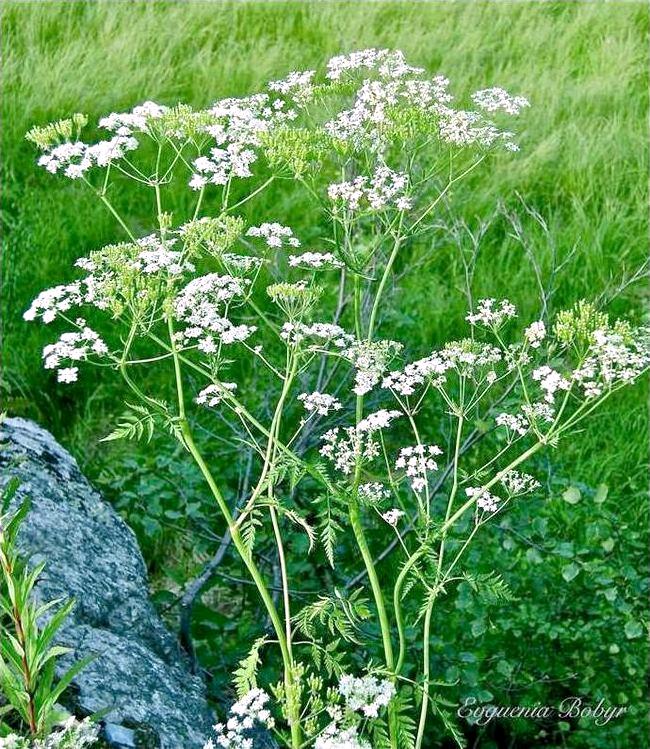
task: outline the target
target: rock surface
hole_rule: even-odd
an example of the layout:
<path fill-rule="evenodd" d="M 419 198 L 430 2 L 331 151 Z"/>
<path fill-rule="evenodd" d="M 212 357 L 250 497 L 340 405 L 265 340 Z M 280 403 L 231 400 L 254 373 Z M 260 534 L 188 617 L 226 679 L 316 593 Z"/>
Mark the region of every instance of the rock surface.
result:
<path fill-rule="evenodd" d="M 202 746 L 214 721 L 205 699 L 203 682 L 189 672 L 176 640 L 164 626 L 149 600 L 145 566 L 133 532 L 85 479 L 73 458 L 42 428 L 21 418 L 10 418 L 0 423 L 0 484 L 17 475 L 22 482 L 13 504 L 26 495 L 31 499 L 31 508 L 19 532 L 19 545 L 34 563 L 46 560 L 47 566 L 36 592 L 44 600 L 73 595 L 77 604 L 61 635 L 60 643 L 75 649 L 67 664 L 91 652 L 97 657 L 74 679 L 76 708 L 86 715 L 108 707 L 105 719 L 114 735 L 123 737 L 113 746 L 124 746 L 124 737 L 132 735 L 137 746 L 165 749 L 191 749 Z M 132 730 L 119 732 L 119 726 Z"/>

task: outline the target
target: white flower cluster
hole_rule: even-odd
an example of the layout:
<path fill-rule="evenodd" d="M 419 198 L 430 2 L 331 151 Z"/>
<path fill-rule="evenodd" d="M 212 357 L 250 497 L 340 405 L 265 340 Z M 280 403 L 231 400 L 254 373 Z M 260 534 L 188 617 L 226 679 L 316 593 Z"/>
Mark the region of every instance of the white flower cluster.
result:
<path fill-rule="evenodd" d="M 0 738 L 0 749 L 83 749 L 87 747 L 95 746 L 99 736 L 99 725 L 87 718 L 80 721 L 71 715 L 63 724 L 54 728 L 46 738 L 32 740 L 31 738 L 11 733 Z"/>
<path fill-rule="evenodd" d="M 322 437 L 323 445 L 320 450 L 320 454 L 331 461 L 335 469 L 348 476 L 355 467 L 357 460 L 371 461 L 379 455 L 380 446 L 373 438 L 373 432 L 369 430 L 363 432 L 354 427 L 338 427 L 328 430 Z"/>
<path fill-rule="evenodd" d="M 87 359 L 90 354 L 101 356 L 108 354 L 108 347 L 96 332 L 87 327 L 83 319 L 79 319 L 75 322 L 82 330 L 63 333 L 57 341 L 44 347 L 42 355 L 45 369 L 57 369 L 57 380 L 61 383 L 71 383 L 78 380 L 78 366 L 61 367 L 62 364 L 82 361 Z"/>
<path fill-rule="evenodd" d="M 300 243 L 299 238 L 295 237 L 291 228 L 280 224 L 276 222 L 271 223 L 264 223 L 259 226 L 251 226 L 246 233 L 247 236 L 263 239 L 267 246 L 274 248 L 279 248 L 285 245 L 293 247 L 299 247 Z"/>
<path fill-rule="evenodd" d="M 182 274 L 184 272 L 194 272 L 195 268 L 193 264 L 182 258 L 184 253 L 171 249 L 177 240 L 162 242 L 157 235 L 154 234 L 140 238 L 136 242 L 142 250 L 131 264 L 133 268 L 147 274 L 151 274 L 165 271 L 173 276 Z"/>
<path fill-rule="evenodd" d="M 222 145 L 226 143 L 236 143 L 242 146 L 246 145 L 257 146 L 260 142 L 260 135 L 270 131 L 279 124 L 295 119 L 297 115 L 294 109 L 286 109 L 286 103 L 279 99 L 271 99 L 268 94 L 260 93 L 246 97 L 236 98 L 226 98 L 215 103 L 208 111 L 218 121 L 206 128 L 207 132 L 215 138 L 217 145 Z"/>
<path fill-rule="evenodd" d="M 135 107 L 131 112 L 123 113 L 113 113 L 99 120 L 100 127 L 115 133 L 120 136 L 129 136 L 136 132 L 149 133 L 149 120 L 154 120 L 159 118 L 167 112 L 168 108 L 151 101 L 147 101 L 142 104 Z"/>
<path fill-rule="evenodd" d="M 419 445 L 402 448 L 395 463 L 395 470 L 405 470 L 406 475 L 410 480 L 411 487 L 416 492 L 421 492 L 425 487 L 427 483 L 427 473 L 438 470 L 438 464 L 434 457 L 442 456 L 443 451 L 436 445 Z"/>
<path fill-rule="evenodd" d="M 521 411 L 531 425 L 535 425 L 541 422 L 551 423 L 554 418 L 554 409 L 549 403 L 539 402 L 522 405 Z"/>
<path fill-rule="evenodd" d="M 359 712 L 367 718 L 378 718 L 380 708 L 387 706 L 395 694 L 395 686 L 388 680 L 380 680 L 373 676 L 355 677 L 344 673 L 339 679 L 338 691 L 344 699 L 348 709 Z"/>
<path fill-rule="evenodd" d="M 325 124 L 325 131 L 333 138 L 347 143 L 357 148 L 368 147 L 376 151 L 380 151 L 384 143 L 383 131 L 390 127 L 392 111 L 400 105 L 410 108 L 415 108 L 432 116 L 443 105 L 453 99 L 447 90 L 450 81 L 443 76 L 436 76 L 431 80 L 409 79 L 400 78 L 387 81 L 365 80 L 357 91 L 352 108 L 340 112 L 336 117 Z"/>
<path fill-rule="evenodd" d="M 397 78 L 411 74 L 419 74 L 425 71 L 421 68 L 410 67 L 406 62 L 404 53 L 398 50 L 368 48 L 343 55 L 339 55 L 331 58 L 327 64 L 326 77 L 333 81 L 338 81 L 347 73 L 361 69 L 376 70 L 382 78 Z"/>
<path fill-rule="evenodd" d="M 501 361 L 503 357 L 501 350 L 490 344 L 468 341 L 448 343 L 441 353 L 449 365 L 448 369 L 453 369 L 465 377 L 479 377 L 486 367 L 491 367 Z M 486 376 L 487 382 L 494 382 L 496 378 L 496 372 L 489 371 Z"/>
<path fill-rule="evenodd" d="M 386 340 L 378 341 L 355 341 L 343 352 L 343 356 L 355 367 L 355 383 L 353 391 L 358 396 L 364 395 L 371 391 L 380 381 L 390 359 L 402 349 L 402 343 Z"/>
<path fill-rule="evenodd" d="M 309 102 L 313 97 L 314 90 L 312 81 L 316 71 L 312 70 L 305 71 L 294 71 L 290 73 L 282 79 L 269 82 L 268 85 L 269 90 L 276 92 L 288 97 L 298 106 L 303 106 Z"/>
<path fill-rule="evenodd" d="M 316 739 L 314 745 L 314 749 L 371 749 L 370 744 L 358 735 L 358 730 L 356 726 L 351 726 L 347 728 L 342 728 L 335 721 L 328 725 Z"/>
<path fill-rule="evenodd" d="M 133 136 L 133 132 L 148 132 L 148 121 L 162 116 L 168 109 L 153 102 L 146 102 L 127 113 L 113 113 L 101 119 L 98 126 L 115 133 L 112 138 L 92 144 L 87 144 L 81 141 L 71 142 L 64 142 L 47 149 L 38 159 L 38 164 L 53 174 L 62 170 L 66 177 L 77 179 L 83 176 L 87 170 L 94 166 L 106 167 L 113 161 L 123 158 L 128 151 L 135 150 L 139 145 L 137 139 Z"/>
<path fill-rule="evenodd" d="M 233 274 L 237 273 L 244 274 L 260 268 L 265 261 L 264 259 L 253 256 L 237 254 L 238 253 L 221 253 L 220 258 L 229 272 Z"/>
<path fill-rule="evenodd" d="M 502 485 L 511 496 L 519 496 L 536 491 L 541 486 L 540 482 L 530 475 L 525 473 L 514 470 L 510 470 L 505 475 L 501 477 L 500 481 Z"/>
<path fill-rule="evenodd" d="M 56 286 L 41 292 L 32 302 L 29 308 L 23 315 L 23 320 L 32 321 L 40 316 L 43 322 L 47 324 L 52 322 L 60 313 L 64 313 L 77 306 L 94 301 L 95 297 L 93 278 L 89 277 L 81 281 L 77 281 L 70 284 Z"/>
<path fill-rule="evenodd" d="M 283 339 L 291 345 L 296 345 L 304 340 L 308 338 L 314 338 L 326 343 L 332 342 L 336 348 L 344 348 L 350 345 L 354 341 L 354 337 L 349 334 L 341 327 L 337 325 L 328 323 L 313 323 L 308 325 L 303 323 L 290 323 L 288 322 L 283 324 L 280 334 Z"/>
<path fill-rule="evenodd" d="M 597 397 L 617 384 L 630 383 L 642 374 L 650 365 L 650 343 L 645 335 L 631 342 L 626 342 L 621 334 L 606 330 L 595 330 L 592 335 L 592 341 L 586 358 L 582 364 L 573 374 L 573 378 L 580 383 L 587 398 Z"/>
<path fill-rule="evenodd" d="M 328 394 L 316 391 L 311 393 L 303 393 L 298 396 L 298 400 L 302 402 L 306 411 L 311 412 L 315 412 L 320 415 L 324 416 L 328 415 L 331 411 L 340 410 L 342 406 L 341 402 L 335 397 Z"/>
<path fill-rule="evenodd" d="M 498 426 L 503 426 L 513 435 L 523 436 L 528 432 L 530 424 L 523 414 L 510 414 L 505 412 L 497 415 L 495 421 Z"/>
<path fill-rule="evenodd" d="M 558 390 L 567 391 L 571 388 L 571 382 L 557 371 L 546 365 L 544 365 L 532 371 L 532 379 L 538 382 L 545 395 L 545 399 L 547 403 L 554 403 L 555 395 Z"/>
<path fill-rule="evenodd" d="M 209 407 L 215 407 L 221 403 L 228 394 L 235 391 L 237 387 L 236 383 L 222 382 L 221 383 L 208 385 L 199 392 L 195 399 L 195 403 Z"/>
<path fill-rule="evenodd" d="M 91 145 L 79 141 L 75 142 L 65 142 L 48 150 L 40 156 L 37 163 L 53 174 L 58 173 L 61 169 L 64 175 L 71 179 L 81 178 L 91 167 L 96 166 L 105 167 L 112 161 L 123 158 L 127 152 L 136 149 L 139 143 L 134 137 L 118 135 L 110 139 Z"/>
<path fill-rule="evenodd" d="M 491 493 L 483 487 L 468 487 L 464 490 L 467 496 L 474 499 L 478 508 L 487 512 L 493 513 L 497 511 L 499 498 Z"/>
<path fill-rule="evenodd" d="M 452 145 L 462 147 L 475 145 L 486 147 L 500 144 L 508 150 L 518 150 L 511 133 L 498 128 L 479 111 L 456 110 L 447 106 L 454 98 L 448 93 L 449 80 L 440 74 L 429 81 L 418 77 L 425 71 L 408 65 L 402 52 L 371 49 L 333 58 L 329 63 L 327 77 L 337 82 L 346 72 L 363 69 L 379 73 L 379 80 L 367 78 L 363 80 L 351 108 L 340 112 L 335 118 L 325 124 L 325 130 L 332 137 L 359 147 L 367 146 L 380 151 L 385 143 L 384 132 L 389 130 L 394 111 L 398 111 L 400 107 L 421 112 L 429 122 L 437 127 L 440 139 Z M 525 97 L 511 95 L 503 89 L 497 87 L 474 92 L 472 97 L 474 104 L 485 112 L 502 111 L 514 116 L 529 104 Z"/>
<path fill-rule="evenodd" d="M 328 188 L 328 197 L 336 203 L 344 206 L 351 211 L 360 210 L 367 202 L 367 207 L 372 210 L 381 210 L 393 204 L 398 210 L 407 210 L 411 205 L 411 200 L 405 193 L 408 188 L 408 174 L 394 171 L 384 165 L 379 165 L 371 178 L 360 176 L 351 181 L 330 184 Z"/>
<path fill-rule="evenodd" d="M 319 452 L 322 456 L 331 460 L 337 470 L 348 475 L 356 465 L 357 460 L 372 460 L 379 455 L 379 445 L 373 437 L 374 433 L 390 426 L 393 421 L 403 415 L 398 411 L 388 411 L 384 408 L 369 414 L 354 427 L 337 427 L 326 431 L 321 440 L 325 443 Z"/>
<path fill-rule="evenodd" d="M 492 345 L 473 342 L 449 343 L 444 349 L 434 352 L 428 356 L 409 364 L 401 371 L 392 372 L 383 379 L 382 386 L 404 396 L 409 396 L 415 393 L 417 387 L 429 381 L 435 388 L 440 388 L 445 384 L 447 371 L 453 370 L 466 377 L 475 377 L 484 372 L 484 367 L 491 367 L 502 359 L 501 351 Z M 497 377 L 495 372 L 491 370 L 484 376 L 489 383 L 494 382 Z"/>
<path fill-rule="evenodd" d="M 363 502 L 370 504 L 377 504 L 390 496 L 389 490 L 382 484 L 378 482 L 370 482 L 359 485 L 357 492 L 358 492 L 358 498 Z"/>
<path fill-rule="evenodd" d="M 397 508 L 393 508 L 385 512 L 381 515 L 382 519 L 391 527 L 396 527 L 399 522 L 399 520 L 403 517 L 405 513 L 401 510 Z"/>
<path fill-rule="evenodd" d="M 525 329 L 524 334 L 526 340 L 532 348 L 539 348 L 542 342 L 546 337 L 546 327 L 543 321 L 535 321 Z"/>
<path fill-rule="evenodd" d="M 230 344 L 247 339 L 256 330 L 255 326 L 233 324 L 226 316 L 227 307 L 232 300 L 245 294 L 247 280 L 227 275 L 212 273 L 192 280 L 179 292 L 174 301 L 174 310 L 177 319 L 188 326 L 177 335 L 179 340 L 185 344 L 196 341 L 199 349 L 208 354 L 217 353 L 218 341 L 224 344 Z"/>
<path fill-rule="evenodd" d="M 392 421 L 402 416 L 401 412 L 396 410 L 391 410 L 382 409 L 370 414 L 359 422 L 356 428 L 361 433 L 367 432 L 370 433 L 387 428 L 391 425 Z"/>
<path fill-rule="evenodd" d="M 521 409 L 521 413 L 511 414 L 504 412 L 497 415 L 495 419 L 497 426 L 505 427 L 509 434 L 509 439 L 514 439 L 516 435 L 521 437 L 528 433 L 531 426 L 536 426 L 541 422 L 552 423 L 554 416 L 554 409 L 547 403 L 537 402 L 539 403 L 524 404 Z"/>
<path fill-rule="evenodd" d="M 269 710 L 266 705 L 270 698 L 265 691 L 259 688 L 254 688 L 231 706 L 230 711 L 230 716 L 225 724 L 219 723 L 214 726 L 216 741 L 209 739 L 204 745 L 203 749 L 215 749 L 215 747 L 222 747 L 222 749 L 253 749 L 253 739 L 249 734 L 257 722 L 270 730 L 274 725 L 274 721 Z"/>
<path fill-rule="evenodd" d="M 214 104 L 208 111 L 215 119 L 215 123 L 206 127 L 206 131 L 215 138 L 216 146 L 210 150 L 210 156 L 202 156 L 195 160 L 193 165 L 196 171 L 192 176 L 189 184 L 192 189 L 199 189 L 208 184 L 224 185 L 233 177 L 246 178 L 252 175 L 251 166 L 257 159 L 257 154 L 254 148 L 260 144 L 260 135 L 269 131 L 278 124 L 296 118 L 295 110 L 285 110 L 285 102 L 279 99 L 272 100 L 267 94 L 262 93 L 247 97 L 223 99 Z"/>
<path fill-rule="evenodd" d="M 402 371 L 392 372 L 383 379 L 382 387 L 392 390 L 404 396 L 412 395 L 418 386 L 424 383 L 427 379 L 432 378 L 439 383 L 444 382 L 444 373 L 452 366 L 450 361 L 437 352 L 435 352 L 429 356 L 408 364 Z"/>
<path fill-rule="evenodd" d="M 439 135 L 442 140 L 454 146 L 467 147 L 476 145 L 487 148 L 501 143 L 506 150 L 515 151 L 520 149 L 513 140 L 514 134 L 508 131 L 501 130 L 491 123 L 485 120 L 482 115 L 475 111 L 459 110 L 452 109 L 441 105 L 438 109 L 439 119 Z"/>
<path fill-rule="evenodd" d="M 524 96 L 513 96 L 501 87 L 493 87 L 487 89 L 479 90 L 473 93 L 471 98 L 476 106 L 490 113 L 498 111 L 502 111 L 510 115 L 515 116 L 519 114 L 522 109 L 530 106 L 530 102 Z"/>
<path fill-rule="evenodd" d="M 210 156 L 202 156 L 194 160 L 193 165 L 195 172 L 192 176 L 189 183 L 190 188 L 197 190 L 203 188 L 208 184 L 219 185 L 226 185 L 232 177 L 245 178 L 252 176 L 251 165 L 258 159 L 255 151 L 239 143 L 230 143 L 222 147 L 215 147 L 210 150 Z"/>
<path fill-rule="evenodd" d="M 14 743 L 12 735 L 0 740 L 0 748 L 5 749 L 83 749 L 87 747 L 95 746 L 99 736 L 100 726 L 89 718 L 78 720 L 73 716 L 69 716 L 63 724 L 52 731 L 46 738 L 33 741 L 29 739 L 19 739 Z"/>
<path fill-rule="evenodd" d="M 472 325 L 482 325 L 489 328 L 496 329 L 500 327 L 509 319 L 516 317 L 516 309 L 514 305 L 506 299 L 500 301 L 497 307 L 495 299 L 491 298 L 478 300 L 476 312 L 467 314 L 466 319 Z"/>
<path fill-rule="evenodd" d="M 306 252 L 299 255 L 289 256 L 288 261 L 289 267 L 300 267 L 311 268 L 317 270 L 328 270 L 343 267 L 344 264 L 331 253 Z"/>

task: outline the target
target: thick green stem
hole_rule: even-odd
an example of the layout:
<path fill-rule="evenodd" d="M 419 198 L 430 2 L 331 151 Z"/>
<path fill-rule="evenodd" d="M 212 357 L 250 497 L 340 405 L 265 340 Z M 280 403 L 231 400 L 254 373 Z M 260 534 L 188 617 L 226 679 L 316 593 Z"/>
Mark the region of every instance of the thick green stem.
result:
<path fill-rule="evenodd" d="M 430 673 L 430 639 L 429 635 L 431 624 L 432 613 L 435 600 L 435 594 L 431 594 L 427 606 L 424 620 L 423 655 L 423 686 L 422 699 L 415 749 L 421 749 L 425 729 L 428 710 Z"/>

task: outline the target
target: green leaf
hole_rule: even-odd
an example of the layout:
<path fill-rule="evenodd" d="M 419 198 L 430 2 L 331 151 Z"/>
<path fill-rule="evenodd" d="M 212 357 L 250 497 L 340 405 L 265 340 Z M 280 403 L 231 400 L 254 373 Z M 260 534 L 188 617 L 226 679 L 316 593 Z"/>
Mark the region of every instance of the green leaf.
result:
<path fill-rule="evenodd" d="M 474 620 L 471 625 L 471 631 L 473 636 L 477 637 L 485 633 L 486 629 L 485 620 Z"/>
<path fill-rule="evenodd" d="M 266 635 L 255 641 L 247 656 L 240 661 L 238 667 L 234 672 L 233 679 L 236 691 L 239 698 L 243 697 L 246 693 L 257 687 L 257 671 L 261 662 L 260 655 L 261 648 L 266 644 L 267 640 Z"/>
<path fill-rule="evenodd" d="M 574 562 L 573 562 L 563 567 L 562 572 L 562 576 L 566 582 L 570 582 L 578 575 L 580 571 L 580 567 Z"/>
<path fill-rule="evenodd" d="M 48 709 L 52 709 L 61 695 L 68 687 L 76 675 L 80 672 L 97 657 L 94 655 L 87 655 L 72 665 L 59 680 L 48 696 L 44 701 L 44 706 Z"/>
<path fill-rule="evenodd" d="M 575 486 L 571 486 L 562 494 L 562 498 L 568 503 L 574 505 L 578 503 L 581 499 L 581 493 L 579 489 Z"/>
<path fill-rule="evenodd" d="M 630 620 L 625 624 L 624 631 L 627 639 L 634 639 L 640 637 L 643 633 L 643 629 L 642 624 L 638 621 L 634 620 Z"/>
<path fill-rule="evenodd" d="M 609 537 L 601 542 L 601 545 L 603 549 L 607 552 L 611 552 L 614 548 L 615 542 L 613 538 Z"/>
<path fill-rule="evenodd" d="M 5 486 L 2 492 L 2 506 L 0 512 L 3 516 L 9 511 L 9 505 L 20 485 L 20 479 L 13 476 Z"/>
<path fill-rule="evenodd" d="M 151 413 L 144 405 L 127 403 L 129 409 L 123 414 L 122 419 L 114 430 L 99 442 L 105 442 L 123 439 L 138 441 L 144 439 L 149 443 L 152 439 L 155 428 L 156 420 L 155 414 Z M 163 404 L 156 404 L 164 408 Z"/>

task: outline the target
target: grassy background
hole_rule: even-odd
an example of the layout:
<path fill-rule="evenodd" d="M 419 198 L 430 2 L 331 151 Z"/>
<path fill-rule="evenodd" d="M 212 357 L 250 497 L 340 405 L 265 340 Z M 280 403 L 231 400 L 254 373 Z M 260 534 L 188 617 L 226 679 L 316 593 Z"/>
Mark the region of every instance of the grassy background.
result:
<path fill-rule="evenodd" d="M 40 351 L 53 332 L 22 320 L 22 312 L 40 289 L 71 279 L 73 259 L 119 236 L 112 221 L 80 185 L 54 178 L 35 166 L 35 154 L 23 135 L 30 127 L 80 110 L 93 122 L 109 111 L 123 111 L 146 99 L 203 106 L 222 96 L 246 94 L 291 70 L 317 66 L 333 54 L 369 46 L 402 48 L 413 63 L 448 75 L 457 94 L 496 84 L 529 97 L 533 105 L 524 117 L 521 154 L 496 160 L 489 170 L 480 171 L 452 197 L 455 212 L 473 225 L 492 216 L 499 202 L 521 210 L 517 192 L 544 216 L 561 257 L 575 247 L 575 255 L 558 281 L 556 307 L 596 295 L 641 263 L 647 254 L 648 76 L 646 68 L 648 13 L 644 3 L 323 2 L 319 3 L 98 2 L 3 3 L 2 204 L 3 244 L 1 306 L 2 325 L 0 398 L 8 412 L 38 419 L 69 446 L 92 478 L 112 455 L 96 443 L 109 429 L 110 417 L 122 408 L 114 378 L 85 378 L 74 388 L 59 387 L 40 366 Z M 609 485 L 608 507 L 623 524 L 647 521 L 647 388 L 643 385 L 618 396 L 590 422 L 588 435 L 553 457 L 555 469 L 573 481 Z M 434 246 L 428 270 L 403 284 L 399 322 L 419 352 L 447 335 L 458 335 L 463 303 L 457 291 L 458 257 L 444 237 Z M 535 279 L 519 245 L 510 238 L 507 223 L 497 214 L 485 236 L 477 278 L 476 294 L 506 295 L 531 314 L 535 308 Z M 308 232 L 312 217 L 277 188 L 256 205 L 261 214 Z M 113 198 L 140 231 L 148 231 L 152 207 L 129 186 Z M 612 313 L 643 319 L 645 285 L 632 285 L 608 307 Z M 547 269 L 551 250 L 547 238 L 525 214 L 522 220 L 534 252 Z M 625 562 L 640 570 L 648 562 L 644 551 Z M 179 192 L 173 207 L 181 215 L 185 199 Z"/>
<path fill-rule="evenodd" d="M 645 118 L 648 92 L 644 58 L 648 20 L 644 4 L 560 3 L 430 3 L 350 2 L 309 3 L 103 2 L 3 3 L 3 177 L 2 396 L 12 412 L 34 415 L 67 441 L 89 446 L 93 421 L 85 404 L 92 394 L 95 414 L 113 410 L 111 384 L 96 380 L 84 397 L 53 384 L 53 378 L 39 368 L 39 351 L 52 332 L 22 322 L 21 313 L 40 289 L 71 278 L 71 260 L 116 236 L 112 221 L 81 186 L 53 178 L 34 165 L 35 153 L 22 137 L 29 127 L 79 110 L 89 114 L 92 122 L 108 111 L 122 111 L 147 98 L 170 104 L 182 100 L 201 107 L 224 95 L 245 94 L 291 69 L 316 66 L 333 53 L 369 46 L 401 47 L 415 63 L 449 76 L 458 95 L 495 83 L 529 96 L 533 104 L 526 116 L 520 156 L 501 160 L 456 193 L 454 204 L 468 219 L 489 214 L 499 199 L 512 202 L 516 190 L 543 214 L 561 251 L 577 245 L 575 261 L 562 278 L 557 297 L 558 305 L 600 292 L 612 277 L 642 261 L 646 250 L 646 190 L 647 154 Z M 525 308 L 535 289 L 529 268 L 502 228 L 488 237 L 478 292 L 508 295 Z M 445 293 L 445 265 L 434 263 L 405 302 L 420 331 L 448 324 L 452 293 Z M 630 432 L 637 429 L 642 398 L 638 389 L 616 416 L 627 448 L 638 446 L 622 475 L 626 475 L 645 450 Z M 113 199 L 145 232 L 151 207 L 129 186 Z M 614 312 L 639 313 L 639 284 L 614 306 Z M 269 193 L 265 207 L 280 219 L 290 208 L 284 195 Z M 543 239 L 538 237 L 538 252 L 544 255 Z"/>

